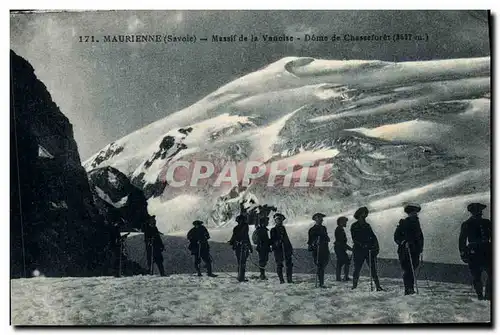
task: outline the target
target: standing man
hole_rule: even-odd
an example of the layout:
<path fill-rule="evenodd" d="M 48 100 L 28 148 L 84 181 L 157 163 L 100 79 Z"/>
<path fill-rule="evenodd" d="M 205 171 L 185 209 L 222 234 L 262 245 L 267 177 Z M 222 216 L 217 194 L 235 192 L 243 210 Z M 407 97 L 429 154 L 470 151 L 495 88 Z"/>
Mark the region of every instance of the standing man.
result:
<path fill-rule="evenodd" d="M 398 246 L 397 251 L 401 267 L 403 271 L 403 278 L 405 289 L 405 295 L 415 294 L 414 286 L 416 278 L 415 271 L 420 262 L 420 256 L 423 251 L 424 239 L 418 216 L 421 208 L 418 204 L 409 204 L 404 207 L 405 214 L 409 215 L 405 218 L 400 220 L 394 234 L 394 240 Z"/>
<path fill-rule="evenodd" d="M 203 226 L 203 222 L 199 220 L 195 220 L 193 223 L 194 227 L 187 233 L 187 238 L 190 242 L 188 248 L 191 252 L 194 257 L 194 265 L 198 276 L 202 276 L 200 265 L 202 259 L 206 265 L 207 271 L 207 276 L 212 277 L 218 277 L 212 271 L 212 265 L 211 258 L 209 250 L 209 245 L 208 241 L 210 237 L 208 230 Z"/>
<path fill-rule="evenodd" d="M 312 220 L 315 221 L 315 225 L 309 229 L 308 237 L 309 235 L 308 244 L 308 250 L 312 252 L 314 262 L 317 267 L 317 278 L 319 282 L 319 288 L 325 288 L 324 283 L 324 270 L 329 261 L 330 256 L 328 244 L 330 241 L 327 231 L 326 227 L 322 225 L 325 215 L 321 213 L 316 213 L 312 216 Z"/>
<path fill-rule="evenodd" d="M 259 260 L 260 280 L 267 280 L 265 273 L 265 267 L 269 259 L 269 254 L 271 251 L 271 242 L 269 236 L 269 232 L 267 227 L 269 223 L 269 219 L 267 212 L 260 210 L 258 218 L 258 223 L 252 237 L 254 243 L 259 256 Z"/>
<path fill-rule="evenodd" d="M 246 265 L 246 261 L 249 255 L 249 252 L 253 252 L 249 237 L 249 227 L 245 217 L 239 214 L 236 218 L 237 226 L 233 229 L 233 233 L 229 243 L 232 247 L 235 252 L 238 264 L 238 282 L 244 282 L 249 281 L 245 277 Z"/>
<path fill-rule="evenodd" d="M 344 269 L 344 281 L 349 281 L 349 271 L 350 259 L 347 253 L 347 249 L 352 251 L 352 249 L 347 243 L 347 237 L 344 229 L 348 221 L 348 218 L 342 216 L 337 219 L 337 227 L 335 231 L 335 239 L 334 248 L 336 256 L 337 261 L 336 268 L 336 281 L 341 281 L 342 266 Z"/>
<path fill-rule="evenodd" d="M 293 267 L 292 259 L 293 249 L 292 245 L 288 236 L 285 228 L 283 224 L 286 218 L 282 213 L 276 213 L 273 217 L 275 221 L 275 227 L 272 228 L 270 232 L 271 236 L 271 243 L 274 254 L 276 265 L 276 270 L 281 284 L 285 283 L 283 276 L 283 261 L 286 265 L 286 275 L 287 283 L 293 283 L 292 279 Z"/>
<path fill-rule="evenodd" d="M 353 258 L 354 264 L 353 281 L 353 285 L 352 289 L 356 289 L 358 284 L 360 272 L 364 262 L 367 261 L 370 269 L 371 277 L 375 283 L 377 291 L 384 291 L 380 285 L 377 270 L 376 261 L 379 250 L 379 245 L 378 240 L 371 227 L 366 221 L 369 211 L 366 207 L 361 207 L 354 213 L 354 217 L 357 221 L 351 226 L 351 233 L 353 244 Z"/>
<path fill-rule="evenodd" d="M 467 206 L 467 210 L 471 213 L 471 217 L 461 225 L 461 229 L 459 239 L 459 248 L 461 259 L 466 263 L 468 263 L 470 271 L 473 277 L 473 285 L 479 300 L 491 300 L 492 286 L 492 224 L 490 220 L 482 218 L 482 212 L 487 206 L 480 203 L 472 203 Z M 487 278 L 485 291 L 483 295 L 483 284 L 481 280 L 481 275 L 484 270 L 487 274 Z"/>
<path fill-rule="evenodd" d="M 109 247 L 111 258 L 112 272 L 115 277 L 121 277 L 120 260 L 122 250 L 121 243 L 121 239 L 119 225 L 117 222 L 113 222 L 108 225 L 109 234 L 110 238 L 109 243 Z"/>
<path fill-rule="evenodd" d="M 147 223 L 144 228 L 144 236 L 145 240 L 147 257 L 148 271 L 153 275 L 153 262 L 156 263 L 161 276 L 165 276 L 165 273 L 163 265 L 163 258 L 162 253 L 165 249 L 164 245 L 161 238 L 160 234 L 156 226 L 155 216 L 154 215 L 149 218 Z"/>

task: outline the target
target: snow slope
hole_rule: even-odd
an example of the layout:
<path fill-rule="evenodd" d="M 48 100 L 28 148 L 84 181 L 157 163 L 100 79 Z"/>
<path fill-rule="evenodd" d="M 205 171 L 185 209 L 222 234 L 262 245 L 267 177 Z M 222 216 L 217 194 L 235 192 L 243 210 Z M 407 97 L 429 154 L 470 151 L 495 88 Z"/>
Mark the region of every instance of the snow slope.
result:
<path fill-rule="evenodd" d="M 489 94 L 489 81 L 490 59 L 486 58 L 397 63 L 374 61 L 352 61 L 318 60 L 310 58 L 286 57 L 260 70 L 242 77 L 226 85 L 192 105 L 134 132 L 113 144 L 124 148 L 122 152 L 106 160 L 106 164 L 119 166 L 130 172 L 126 167 L 133 168 L 137 167 L 137 161 L 146 159 L 150 152 L 148 147 L 170 130 L 191 125 L 215 117 L 219 117 L 228 112 L 241 115 L 249 112 L 258 113 L 268 122 L 306 105 L 325 100 L 344 99 L 351 96 L 352 104 L 328 114 L 338 115 L 343 109 L 355 109 L 349 113 L 368 114 L 366 110 L 357 111 L 364 105 L 374 105 L 366 100 L 382 99 L 387 96 L 397 101 L 399 93 L 412 96 L 418 96 L 422 101 L 420 105 L 450 100 L 451 95 L 461 98 Z M 384 96 L 377 94 L 366 94 L 361 91 L 369 89 L 379 91 L 387 91 Z M 376 105 L 380 114 L 388 111 L 388 103 Z M 446 92 L 446 96 L 440 96 L 435 90 L 436 86 Z M 84 163 L 85 167 L 94 161 L 97 154 Z M 489 110 L 489 103 L 484 109 Z M 389 104 L 392 110 L 395 105 Z"/>
<path fill-rule="evenodd" d="M 229 161 L 235 162 L 239 172 L 247 161 L 256 160 L 264 165 L 294 163 L 299 167 L 290 175 L 297 180 L 305 162 L 312 162 L 315 166 L 307 176 L 310 181 L 317 174 L 316 165 L 324 162 L 329 169 L 326 180 L 332 182 L 332 187 L 312 187 L 288 188 L 276 183 L 272 188 L 257 182 L 246 192 L 261 203 L 276 205 L 287 217 L 297 243 L 303 243 L 311 215 L 316 212 L 324 212 L 330 216 L 328 227 L 333 232 L 335 218 L 342 214 L 351 215 L 358 206 L 368 205 L 372 212 L 371 219 L 388 257 L 394 257 L 391 236 L 395 225 L 403 214 L 400 206 L 407 201 L 417 201 L 425 204 L 422 216 L 429 252 L 441 251 L 428 256 L 439 262 L 460 262 L 456 253 L 456 235 L 460 224 L 468 217 L 465 208 L 468 202 L 481 201 L 490 203 L 490 57 L 395 63 L 372 60 L 327 60 L 304 57 L 287 57 L 229 83 L 190 106 L 167 116 L 108 145 L 84 163 L 87 170 L 97 167 L 112 166 L 127 175 L 136 186 L 143 188 L 150 213 L 156 215 L 159 228 L 162 232 L 184 234 L 194 219 L 205 220 L 215 234 L 228 234 L 218 226 L 230 226 L 239 206 L 232 203 L 231 186 L 213 187 L 209 178 L 196 185 L 177 188 L 168 185 L 164 180 L 166 169 L 178 160 L 193 162 L 205 160 L 212 161 L 217 169 Z M 188 168 L 180 174 L 190 178 L 193 169 Z"/>
<path fill-rule="evenodd" d="M 381 282 L 387 292 L 370 292 L 368 278 L 361 278 L 360 285 L 356 291 L 350 290 L 350 283 L 335 283 L 330 275 L 326 275 L 327 289 L 314 289 L 314 275 L 296 275 L 296 284 L 279 284 L 275 274 L 271 274 L 268 282 L 252 280 L 246 283 L 237 283 L 233 273 L 221 273 L 219 278 L 197 277 L 190 275 L 173 275 L 165 278 L 154 276 L 78 278 L 36 278 L 11 280 L 12 297 L 11 312 L 13 325 L 280 325 L 436 323 L 491 322 L 490 302 L 476 300 L 470 286 L 457 284 L 429 282 L 421 283 L 419 296 L 404 296 L 400 280 L 382 278 Z"/>

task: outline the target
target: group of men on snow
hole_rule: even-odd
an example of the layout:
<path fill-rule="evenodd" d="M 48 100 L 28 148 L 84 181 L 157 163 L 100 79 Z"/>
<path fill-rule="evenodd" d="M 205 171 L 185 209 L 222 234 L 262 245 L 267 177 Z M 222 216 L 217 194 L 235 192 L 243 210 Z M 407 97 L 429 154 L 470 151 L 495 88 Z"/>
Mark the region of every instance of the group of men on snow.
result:
<path fill-rule="evenodd" d="M 274 214 L 275 226 L 271 229 L 269 237 L 269 231 L 267 227 L 269 223 L 268 212 L 265 210 L 258 212 L 258 220 L 257 225 L 252 237 L 253 241 L 256 246 L 256 250 L 259 256 L 260 280 L 267 280 L 265 273 L 265 268 L 269 258 L 269 253 L 273 251 L 276 265 L 276 269 L 280 283 L 284 283 L 283 270 L 284 262 L 286 266 L 286 278 L 288 283 L 292 283 L 292 269 L 293 265 L 292 260 L 293 248 L 284 225 L 285 216 L 280 213 Z M 246 261 L 249 255 L 253 250 L 248 233 L 249 231 L 247 218 L 241 214 L 236 217 L 237 225 L 233 230 L 232 237 L 228 243 L 232 246 L 236 256 L 238 264 L 238 282 L 248 281 L 245 279 Z"/>
<path fill-rule="evenodd" d="M 284 225 L 286 217 L 277 211 L 276 206 L 255 206 L 250 211 L 243 207 L 236 219 L 237 224 L 234 228 L 229 243 L 235 252 L 238 268 L 237 280 L 241 282 L 245 281 L 246 262 L 253 249 L 249 234 L 249 225 L 255 225 L 252 241 L 258 254 L 258 264 L 261 280 L 267 280 L 265 270 L 271 251 L 274 255 L 277 274 L 281 284 L 286 282 L 282 272 L 286 265 L 286 281 L 293 284 L 293 248 Z M 338 217 L 335 232 L 334 250 L 336 255 L 336 281 L 349 281 L 349 268 L 351 259 L 346 251 L 351 251 L 354 268 L 352 276 L 352 289 L 356 289 L 363 264 L 367 262 L 376 291 L 382 291 L 377 272 L 377 258 L 380 249 L 377 237 L 366 219 L 370 213 L 367 207 L 360 207 L 353 215 L 355 220 L 350 229 L 353 245 L 349 246 L 345 229 L 349 218 Z M 468 264 L 473 278 L 473 285 L 479 299 L 491 299 L 492 253 L 492 225 L 490 220 L 482 218 L 482 211 L 487 207 L 479 203 L 470 203 L 466 209 L 471 213 L 471 217 L 461 225 L 459 240 L 459 248 L 461 259 Z M 418 217 L 421 207 L 417 204 L 409 204 L 403 207 L 407 217 L 400 220 L 394 232 L 394 240 L 397 245 L 397 252 L 403 275 L 405 295 L 415 294 L 415 272 L 420 263 L 424 245 L 424 238 Z M 315 224 L 309 229 L 307 245 L 317 269 L 317 285 L 324 288 L 325 269 L 330 260 L 329 237 L 327 229 L 323 224 L 324 214 L 316 213 L 311 217 Z M 201 260 L 205 263 L 208 276 L 216 277 L 212 269 L 212 260 L 208 241 L 210 236 L 202 221 L 196 220 L 187 235 L 189 242 L 189 249 L 194 258 L 194 265 L 198 275 L 202 276 L 200 268 Z M 152 270 L 153 262 L 157 264 L 160 274 L 164 276 L 162 251 L 164 247 L 153 216 L 149 223 L 144 228 L 144 235 L 148 260 L 148 267 Z M 277 212 L 273 215 L 275 226 L 269 231 L 269 216 L 272 211 Z M 487 275 L 486 289 L 484 293 L 481 277 L 483 270 Z M 342 279 L 342 269 L 345 273 Z"/>

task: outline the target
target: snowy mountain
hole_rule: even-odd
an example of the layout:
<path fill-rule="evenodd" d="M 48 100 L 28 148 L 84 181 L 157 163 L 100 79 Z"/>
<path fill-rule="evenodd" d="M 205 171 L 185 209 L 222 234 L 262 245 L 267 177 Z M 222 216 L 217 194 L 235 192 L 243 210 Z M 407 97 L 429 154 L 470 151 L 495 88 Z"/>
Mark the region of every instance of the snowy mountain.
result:
<path fill-rule="evenodd" d="M 423 204 L 421 216 L 426 242 L 427 259 L 439 262 L 459 263 L 457 244 L 459 225 L 469 216 L 465 208 L 468 202 L 479 201 L 490 204 L 490 58 L 458 59 L 399 63 L 357 60 L 328 60 L 299 57 L 287 57 L 229 83 L 192 105 L 132 133 L 108 145 L 84 163 L 86 170 L 109 166 L 124 173 L 148 197 L 148 212 L 157 216 L 158 226 L 162 232 L 184 234 L 194 219 L 202 219 L 212 227 L 213 238 L 223 242 L 229 233 L 232 221 L 239 209 L 238 199 L 251 197 L 260 203 L 276 205 L 287 217 L 291 234 L 297 246 L 304 245 L 312 214 L 319 211 L 330 215 L 326 223 L 331 235 L 335 226 L 335 218 L 342 214 L 350 217 L 358 206 L 367 205 L 372 212 L 368 219 L 381 241 L 381 257 L 396 258 L 392 235 L 396 224 L 404 214 L 400 205 L 407 201 L 417 201 Z M 216 172 L 224 172 L 223 167 L 228 162 L 235 162 L 237 171 L 241 172 L 248 161 L 258 161 L 264 166 L 293 164 L 294 168 L 270 186 L 256 180 L 246 189 L 224 183 L 215 188 L 213 178 L 203 178 L 191 186 L 197 161 L 212 161 Z M 307 163 L 311 165 L 305 174 L 307 181 L 313 181 L 323 164 L 327 171 L 324 181 L 333 185 L 322 187 L 285 187 L 287 178 L 296 184 Z M 166 181 L 169 168 L 181 161 L 193 163 L 185 168 L 176 170 L 175 177 L 188 180 L 188 185 L 179 188 Z M 240 172 L 236 182 L 242 183 Z M 263 179 L 270 175 L 267 169 Z"/>

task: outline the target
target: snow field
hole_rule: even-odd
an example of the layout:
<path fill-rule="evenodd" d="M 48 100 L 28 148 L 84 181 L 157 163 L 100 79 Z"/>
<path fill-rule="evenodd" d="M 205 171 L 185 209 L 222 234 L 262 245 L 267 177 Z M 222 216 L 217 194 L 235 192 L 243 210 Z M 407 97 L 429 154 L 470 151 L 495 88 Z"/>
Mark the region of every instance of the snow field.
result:
<path fill-rule="evenodd" d="M 401 280 L 382 278 L 381 283 L 387 292 L 370 292 L 368 278 L 362 276 L 357 290 L 352 291 L 350 282 L 335 282 L 333 276 L 326 275 L 326 289 L 314 288 L 314 275 L 299 274 L 294 276 L 295 284 L 279 284 L 276 274 L 269 274 L 269 281 L 254 280 L 256 273 L 247 273 L 248 283 L 237 283 L 236 274 L 221 272 L 218 278 L 200 277 L 186 274 L 178 274 L 167 277 L 154 276 L 74 278 L 36 278 L 11 280 L 12 298 L 12 324 L 17 325 L 248 325 L 365 324 L 490 322 L 490 302 L 477 300 L 470 285 L 419 281 L 420 295 L 404 296 Z"/>

